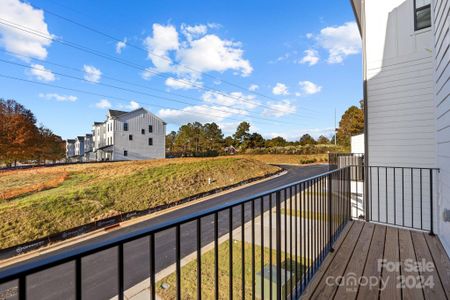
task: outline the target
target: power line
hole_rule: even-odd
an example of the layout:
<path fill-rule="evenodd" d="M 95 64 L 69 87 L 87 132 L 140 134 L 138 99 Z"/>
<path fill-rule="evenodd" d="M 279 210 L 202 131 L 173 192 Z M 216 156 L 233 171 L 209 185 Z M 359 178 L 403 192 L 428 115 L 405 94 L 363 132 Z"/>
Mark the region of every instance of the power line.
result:
<path fill-rule="evenodd" d="M 58 85 L 41 82 L 34 81 L 16 77 L 7 75 L 0 74 L 0 77 L 12 80 L 24 82 L 33 84 L 57 88 L 64 90 L 86 94 L 111 99 L 128 102 L 130 100 L 123 98 L 104 94 L 100 93 L 87 91 L 79 89 L 72 88 L 60 86 Z M 170 109 L 178 111 L 196 116 L 200 116 L 215 117 L 241 122 L 243 119 L 236 119 L 231 117 L 219 116 L 221 115 L 208 114 L 197 112 L 192 112 L 176 108 L 163 106 L 157 104 L 144 102 L 140 101 L 136 101 L 138 104 L 156 107 L 163 109 Z M 247 116 L 244 116 L 244 120 Z"/>
<path fill-rule="evenodd" d="M 195 104 L 175 99 L 171 99 L 152 94 L 126 88 L 104 83 L 96 83 L 99 85 L 120 90 L 127 92 L 138 94 L 159 99 L 188 105 L 195 105 Z M 13 62 L 7 61 L 0 58 L 0 62 L 1 62 L 22 67 L 46 72 L 55 74 L 60 76 L 77 80 L 85 82 L 91 82 L 83 78 L 78 77 L 58 72 L 51 71 L 47 70 L 43 70 L 36 67 L 30 66 L 24 64 Z M 209 107 L 209 109 L 228 114 L 231 113 L 249 117 L 249 118 L 267 121 L 271 123 L 275 122 L 274 120 L 260 117 L 246 115 L 241 112 L 244 111 L 237 108 L 232 108 L 231 107 L 232 111 L 223 110 L 218 108 L 213 107 Z M 278 121 L 275 123 L 293 124 L 288 122 L 282 121 Z"/>
<path fill-rule="evenodd" d="M 108 54 L 71 42 L 53 38 L 41 32 L 37 31 L 25 26 L 0 18 L 0 24 L 8 26 L 24 32 L 44 38 L 78 50 L 92 54 L 127 66 L 133 68 L 146 72 L 150 72 L 155 74 L 155 75 L 163 78 L 167 78 L 171 77 L 149 69 L 143 66 L 122 59 L 118 59 Z M 211 91 L 221 95 L 254 105 L 255 103 L 251 102 L 246 99 L 241 97 L 237 97 L 219 90 L 208 87 L 193 84 L 192 82 L 179 79 L 173 79 L 176 81 L 186 84 L 191 85 L 203 90 L 207 91 Z M 269 110 L 284 113 L 284 111 L 259 103 L 257 105 Z M 303 116 L 296 114 L 301 117 Z"/>
<path fill-rule="evenodd" d="M 154 91 L 161 93 L 167 94 L 172 96 L 176 96 L 202 103 L 205 102 L 197 98 L 175 93 L 168 92 L 164 90 L 153 88 L 143 85 L 137 84 L 132 82 L 126 81 L 109 76 L 102 74 L 102 78 L 105 78 L 114 81 L 135 86 Z M 53 62 L 34 58 L 31 59 L 43 63 L 60 67 L 65 69 L 74 71 L 81 72 L 79 69 Z M 21 66 L 27 68 L 34 68 L 27 65 L 12 62 L 0 59 L 2 62 L 15 65 Z M 250 114 L 250 110 L 240 108 L 236 108 L 232 105 L 220 104 L 221 106 L 241 110 L 239 111 L 244 111 Z M 166 98 L 161 98 L 161 96 L 149 95 L 165 100 L 172 101 L 176 101 L 185 104 L 194 105 L 191 103 L 181 102 L 177 100 L 173 100 Z M 25 58 L 26 56 L 5 50 L 0 50 L 1 51 L 13 55 L 23 57 Z M 62 73 L 52 72 L 65 77 L 69 77 L 69 75 Z M 252 117 L 254 118 L 264 120 L 272 121 L 273 120 L 265 118 L 259 117 Z M 85 81 L 87 81 L 81 78 L 74 78 L 76 79 Z M 309 116 L 303 116 L 307 118 L 312 118 Z M 284 121 L 283 121 L 280 123 L 289 123 Z M 97 84 L 105 85 L 101 83 Z"/>
<path fill-rule="evenodd" d="M 66 17 L 44 8 L 38 6 L 34 6 L 39 9 L 40 9 L 53 16 L 66 21 L 87 30 L 108 38 L 117 42 L 121 42 L 123 40 L 119 38 L 95 28 L 81 23 L 72 19 Z M 248 88 L 242 86 L 232 82 L 222 79 L 218 77 L 201 71 L 186 65 L 179 63 L 177 65 L 181 66 L 186 69 L 191 71 L 205 76 L 215 80 L 220 80 L 220 81 L 229 85 L 240 89 L 244 91 L 249 92 Z M 132 43 L 126 42 L 126 45 L 133 48 L 144 52 L 149 53 L 147 49 Z M 266 95 L 255 91 L 251 91 L 250 94 L 258 95 L 258 96 L 266 98 L 273 101 L 278 101 L 278 99 Z M 172 60 L 167 57 L 163 55 L 159 55 L 154 53 L 151 53 L 152 56 L 157 57 L 166 61 L 172 63 Z M 315 112 L 317 111 L 309 110 Z"/>

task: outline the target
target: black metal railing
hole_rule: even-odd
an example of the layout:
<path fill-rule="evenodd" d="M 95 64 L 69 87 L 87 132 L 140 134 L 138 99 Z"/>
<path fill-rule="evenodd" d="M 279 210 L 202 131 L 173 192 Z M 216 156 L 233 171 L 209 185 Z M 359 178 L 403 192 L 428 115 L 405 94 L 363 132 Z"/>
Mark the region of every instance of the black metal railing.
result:
<path fill-rule="evenodd" d="M 364 168 L 367 178 L 368 194 L 365 198 L 366 214 L 369 221 L 427 231 L 434 235 L 435 214 L 434 203 L 437 198 L 437 191 L 438 177 L 439 169 L 431 168 L 397 167 L 389 166 L 370 166 L 358 168 Z"/>
<path fill-rule="evenodd" d="M 234 201 L 125 234 L 120 234 L 105 241 L 88 243 L 78 247 L 0 270 L 0 298 L 8 293 L 17 299 L 38 298 L 42 295 L 57 299 L 108 298 L 116 296 L 122 300 L 137 282 L 147 280 L 146 290 L 150 299 L 156 299 L 156 295 L 169 299 L 195 298 L 200 299 L 222 298 L 237 299 L 251 298 L 276 299 L 298 298 L 333 246 L 339 234 L 350 219 L 351 175 L 350 167 L 345 167 L 244 199 Z M 140 278 L 131 280 L 137 274 L 142 274 Z"/>

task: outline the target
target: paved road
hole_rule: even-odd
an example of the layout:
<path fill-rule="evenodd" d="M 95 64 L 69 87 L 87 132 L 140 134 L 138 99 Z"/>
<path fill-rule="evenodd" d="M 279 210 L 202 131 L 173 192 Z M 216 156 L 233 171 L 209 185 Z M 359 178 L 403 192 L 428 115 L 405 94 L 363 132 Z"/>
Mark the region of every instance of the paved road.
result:
<path fill-rule="evenodd" d="M 234 200 L 248 197 L 303 179 L 328 171 L 328 166 L 318 165 L 305 167 L 285 166 L 288 174 L 257 184 L 186 207 L 125 228 L 118 229 L 108 234 L 85 241 L 69 248 L 73 248 L 96 241 L 104 240 L 156 224 L 194 212 L 205 209 Z M 85 258 L 82 263 L 83 273 L 83 299 L 109 299 L 117 294 L 117 249 L 111 249 Z M 74 263 L 68 263 L 56 268 L 31 276 L 27 279 L 29 299 L 73 299 L 74 289 Z M 149 277 L 149 238 L 144 238 L 125 245 L 124 249 L 125 285 L 126 289 L 133 286 Z M 155 253 L 157 258 L 155 266 L 157 272 L 175 263 L 175 230 L 167 230 L 156 235 Z M 181 226 L 181 258 L 196 250 L 196 223 L 189 223 Z M 214 225 L 213 216 L 202 218 L 201 238 L 203 246 L 210 243 L 214 240 Z M 229 224 L 228 210 L 219 214 L 219 236 L 222 236 L 228 232 Z M 233 228 L 240 226 L 241 222 L 240 206 L 233 210 Z M 251 220 L 251 206 L 247 205 L 244 212 L 246 221 Z M 261 210 L 259 202 L 255 202 L 255 216 L 259 215 Z M 13 287 L 16 283 L 0 286 L 0 299 L 2 290 Z M 39 257 L 50 255 L 66 250 L 66 248 Z M 267 201 L 262 208 L 265 212 L 269 207 Z"/>

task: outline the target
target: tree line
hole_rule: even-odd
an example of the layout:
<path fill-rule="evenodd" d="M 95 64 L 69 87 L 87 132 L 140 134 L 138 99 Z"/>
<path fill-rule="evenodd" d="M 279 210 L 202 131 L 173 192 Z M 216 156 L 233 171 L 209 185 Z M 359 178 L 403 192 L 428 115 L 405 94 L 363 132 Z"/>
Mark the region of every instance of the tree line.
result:
<path fill-rule="evenodd" d="M 334 144 L 334 140 L 337 136 L 337 145 L 347 148 L 350 144 L 350 136 L 362 133 L 364 129 L 364 113 L 362 107 L 351 106 L 343 115 L 340 121 L 335 135 L 330 138 L 322 135 L 316 139 L 311 135 L 307 133 L 302 135 L 298 141 L 288 141 L 284 138 L 280 136 L 268 139 L 266 139 L 260 134 L 256 132 L 250 133 L 251 124 L 245 121 L 240 123 L 233 134 L 225 137 L 220 127 L 215 122 L 203 124 L 199 122 L 189 123 L 181 126 L 178 131 L 172 131 L 166 137 L 166 143 L 167 151 L 169 156 L 212 156 L 221 154 L 231 147 L 245 153 L 246 150 L 268 148 L 298 146 L 327 145 Z"/>
<path fill-rule="evenodd" d="M 15 165 L 19 162 L 24 162 L 41 163 L 47 161 L 55 162 L 65 157 L 65 143 L 60 136 L 55 135 L 51 130 L 42 125 L 37 125 L 35 116 L 31 111 L 14 100 L 5 100 L 0 98 L 0 162 L 8 166 Z"/>

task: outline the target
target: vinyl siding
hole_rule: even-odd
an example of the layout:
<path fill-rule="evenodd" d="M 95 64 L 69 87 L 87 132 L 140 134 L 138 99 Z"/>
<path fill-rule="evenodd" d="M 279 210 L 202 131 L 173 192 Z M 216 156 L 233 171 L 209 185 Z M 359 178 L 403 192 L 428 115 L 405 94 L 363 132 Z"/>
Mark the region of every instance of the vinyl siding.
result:
<path fill-rule="evenodd" d="M 165 125 L 159 118 L 150 113 L 142 113 L 142 111 L 136 111 L 135 113 L 127 114 L 118 118 L 114 123 L 114 149 L 113 160 L 129 160 L 156 159 L 165 158 Z M 123 124 L 128 122 L 128 131 L 123 131 Z M 149 147 L 148 142 L 149 137 L 153 139 L 153 145 Z M 153 125 L 153 132 L 149 134 L 149 125 Z M 133 140 L 129 141 L 129 134 L 133 134 Z M 128 152 L 128 156 L 124 156 L 125 149 Z M 145 134 L 140 133 L 143 128 L 145 130 Z"/>
<path fill-rule="evenodd" d="M 369 164 L 374 165 L 414 167 L 436 167 L 436 134 L 435 107 L 433 101 L 434 88 L 433 75 L 433 55 L 431 50 L 433 46 L 432 29 L 426 29 L 416 32 L 414 30 L 413 0 L 367 0 L 365 6 L 365 28 L 367 89 Z"/>
<path fill-rule="evenodd" d="M 433 31 L 434 33 L 434 78 L 436 85 L 434 90 L 435 98 L 437 141 L 437 152 L 438 166 L 440 170 L 439 178 L 440 184 L 439 192 L 440 196 L 438 207 L 439 224 L 439 235 L 442 242 L 448 253 L 450 253 L 450 229 L 449 223 L 444 223 L 442 217 L 444 209 L 450 209 L 450 80 L 450 19 L 450 0 L 434 0 L 432 3 L 434 9 L 432 14 L 434 23 Z"/>

